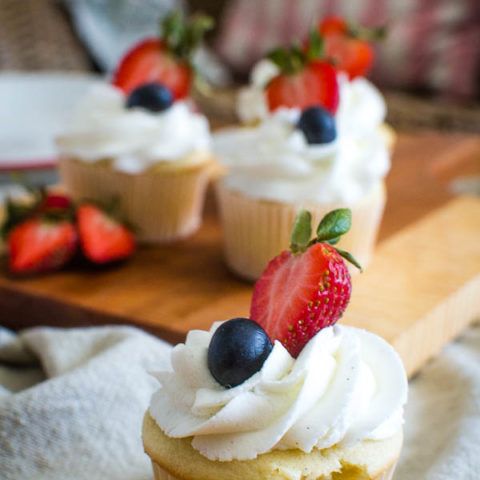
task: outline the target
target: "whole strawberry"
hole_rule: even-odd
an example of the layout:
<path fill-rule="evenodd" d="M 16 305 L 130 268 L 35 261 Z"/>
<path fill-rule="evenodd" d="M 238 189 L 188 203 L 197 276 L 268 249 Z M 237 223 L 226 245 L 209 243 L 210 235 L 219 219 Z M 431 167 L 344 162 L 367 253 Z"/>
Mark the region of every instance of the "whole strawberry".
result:
<path fill-rule="evenodd" d="M 321 60 L 323 53 L 323 41 L 316 31 L 312 31 L 306 49 L 294 44 L 290 49 L 279 48 L 269 53 L 268 58 L 280 69 L 280 73 L 267 84 L 265 91 L 266 99 L 270 112 L 282 107 L 297 108 L 301 110 L 314 106 L 324 106 L 330 113 L 334 114 L 338 106 L 339 100 L 339 90 L 335 68 L 331 64 Z"/>
<path fill-rule="evenodd" d="M 251 303 L 250 318 L 259 323 L 267 333 L 272 341 L 277 340 L 283 344 L 292 356 L 297 357 L 308 341 L 323 328 L 333 325 L 342 315 L 349 302 L 351 291 L 351 278 L 343 257 L 361 269 L 354 258 L 348 253 L 334 247 L 342 235 L 351 228 L 351 213 L 349 209 L 337 209 L 326 215 L 319 224 L 316 237 L 311 240 L 311 214 L 303 209 L 298 215 L 292 233 L 290 250 L 284 251 L 270 262 L 255 285 Z"/>
<path fill-rule="evenodd" d="M 385 32 L 383 28 L 373 29 L 362 28 L 348 23 L 340 17 L 331 16 L 326 18 L 320 23 L 318 28 L 325 41 L 326 58 L 330 59 L 338 70 L 346 72 L 350 79 L 360 76 L 366 75 L 374 62 L 375 54 L 374 50 L 370 42 L 379 39 L 384 36 Z"/>
<path fill-rule="evenodd" d="M 179 11 L 174 11 L 165 17 L 162 23 L 162 33 L 160 38 L 148 38 L 138 43 L 126 53 L 113 76 L 112 83 L 124 91 L 127 96 L 134 90 L 145 84 L 158 83 L 169 89 L 173 96 L 174 100 L 182 99 L 188 96 L 193 78 L 192 56 L 202 39 L 205 32 L 212 28 L 214 22 L 208 17 L 199 15 L 191 17 L 188 21 L 184 21 Z"/>

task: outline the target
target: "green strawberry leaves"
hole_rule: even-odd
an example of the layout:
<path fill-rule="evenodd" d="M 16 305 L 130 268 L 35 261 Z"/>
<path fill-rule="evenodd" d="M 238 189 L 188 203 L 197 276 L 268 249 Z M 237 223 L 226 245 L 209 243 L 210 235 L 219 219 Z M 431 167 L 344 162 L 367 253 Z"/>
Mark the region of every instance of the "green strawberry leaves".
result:
<path fill-rule="evenodd" d="M 341 236 L 349 231 L 351 227 L 351 210 L 347 208 L 333 210 L 326 215 L 325 215 L 318 226 L 317 231 L 317 237 L 320 241 L 327 242 L 333 245 L 338 242 Z"/>
<path fill-rule="evenodd" d="M 319 33 L 317 29 L 311 29 L 309 33 L 308 42 L 308 48 L 306 53 L 309 60 L 313 61 L 318 59 L 322 57 L 325 53 L 324 48 L 325 48 L 324 41 L 323 37 Z"/>
<path fill-rule="evenodd" d="M 178 58 L 190 62 L 195 51 L 201 43 L 206 32 L 212 29 L 214 25 L 213 19 L 206 15 L 200 14 L 196 14 L 185 20 L 180 10 L 173 10 L 171 13 L 164 17 L 161 23 L 161 36 L 165 44 L 166 48 Z"/>
<path fill-rule="evenodd" d="M 269 52 L 266 57 L 274 63 L 279 68 L 281 72 L 288 74 L 295 74 L 302 70 L 305 65 L 313 61 L 321 59 L 324 54 L 324 41 L 316 29 L 312 29 L 309 34 L 309 40 L 306 48 L 303 48 L 300 44 L 295 43 L 288 48 L 286 47 L 279 47 Z"/>
<path fill-rule="evenodd" d="M 351 210 L 347 208 L 342 208 L 331 211 L 323 217 L 318 226 L 316 232 L 316 237 L 311 240 L 312 230 L 311 225 L 312 217 L 311 213 L 304 209 L 300 210 L 295 220 L 291 235 L 290 248 L 293 254 L 298 254 L 303 252 L 310 246 L 316 243 L 326 243 L 333 246 L 337 244 L 341 237 L 349 231 L 351 227 Z M 350 253 L 334 247 L 337 252 L 346 260 L 354 265 L 361 271 L 363 270 L 361 266 L 355 258 Z"/>
<path fill-rule="evenodd" d="M 363 272 L 363 268 L 353 256 L 353 255 L 348 252 L 347 252 L 336 247 L 334 247 L 338 254 L 340 255 L 349 262 L 351 263 L 361 271 L 359 272 Z"/>
<path fill-rule="evenodd" d="M 311 223 L 312 218 L 311 213 L 306 210 L 302 209 L 298 214 L 295 221 L 291 236 L 290 248 L 294 254 L 305 251 L 309 244 L 312 232 Z"/>

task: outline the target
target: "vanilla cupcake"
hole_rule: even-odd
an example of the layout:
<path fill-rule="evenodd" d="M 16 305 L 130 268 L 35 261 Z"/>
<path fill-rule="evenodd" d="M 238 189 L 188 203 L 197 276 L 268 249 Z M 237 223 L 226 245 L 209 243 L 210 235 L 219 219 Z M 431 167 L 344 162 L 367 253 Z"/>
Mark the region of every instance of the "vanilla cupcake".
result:
<path fill-rule="evenodd" d="M 253 69 L 251 86 L 239 92 L 238 113 L 245 126 L 221 131 L 214 135 L 214 149 L 220 160 L 227 168 L 227 174 L 217 182 L 217 197 L 223 226 L 225 258 L 228 266 L 243 278 L 254 280 L 258 277 L 269 259 L 288 246 L 289 234 L 296 213 L 302 208 L 309 209 L 318 221 L 328 210 L 342 206 L 351 208 L 354 220 L 352 229 L 339 246 L 350 250 L 363 266 L 368 265 L 376 239 L 386 199 L 384 179 L 390 167 L 390 150 L 393 146 L 394 133 L 384 122 L 386 108 L 381 94 L 369 81 L 361 77 L 350 80 L 342 73 L 335 74 L 338 87 L 338 105 L 330 102 L 330 110 L 318 106 L 306 109 L 279 107 L 269 112 L 265 89 L 279 73 L 277 66 L 268 60 L 263 60 Z"/>
<path fill-rule="evenodd" d="M 210 147 L 211 138 L 207 119 L 195 110 L 189 96 L 193 75 L 191 57 L 203 34 L 212 25 L 207 17 L 197 16 L 185 21 L 177 11 L 164 18 L 161 37 L 145 39 L 131 49 L 121 61 L 110 84 L 96 85 L 81 102 L 73 116 L 72 123 L 57 141 L 60 158 L 59 164 L 62 181 L 76 200 L 89 199 L 108 202 L 117 197 L 124 217 L 136 230 L 140 241 L 158 243 L 174 241 L 190 234 L 199 228 L 206 189 L 213 159 Z"/>
<path fill-rule="evenodd" d="M 166 242 L 185 237 L 197 230 L 201 223 L 201 215 L 213 157 L 210 151 L 210 137 L 208 121 L 203 115 L 193 112 L 186 101 L 171 102 L 167 98 L 167 108 L 157 111 L 138 105 L 130 106 L 122 91 L 111 85 L 106 84 L 96 86 L 90 91 L 77 110 L 71 128 L 57 142 L 60 154 L 60 170 L 62 181 L 76 200 L 89 199 L 108 202 L 113 198 L 119 198 L 121 211 L 137 231 L 141 242 Z M 151 84 L 144 88 L 160 90 L 164 88 Z"/>
<path fill-rule="evenodd" d="M 347 307 L 351 292 L 351 278 L 343 257 L 355 263 L 351 255 L 334 247 L 334 239 L 348 232 L 350 213 L 346 210 L 337 210 L 326 216 L 320 224 L 316 235 L 311 239 L 311 215 L 304 211 L 297 217 L 292 234 L 292 248 L 283 252 L 271 261 L 255 285 L 250 310 L 250 318 L 237 318 L 213 325 L 209 331 L 194 330 L 188 333 L 185 344 L 176 345 L 171 354 L 171 369 L 151 373 L 161 382 L 161 388 L 153 395 L 143 423 L 143 439 L 145 450 L 151 459 L 156 480 L 201 480 L 222 479 L 237 480 L 268 479 L 299 480 L 391 480 L 402 447 L 403 410 L 407 397 L 407 377 L 401 360 L 393 348 L 377 335 L 354 327 L 335 325 Z"/>
<path fill-rule="evenodd" d="M 185 344 L 176 345 L 172 353 L 172 370 L 153 374 L 163 386 L 153 397 L 143 423 L 143 439 L 146 452 L 151 458 L 156 480 L 208 480 L 216 478 L 246 480 L 311 478 L 316 480 L 365 479 L 391 480 L 402 445 L 403 406 L 406 400 L 407 382 L 402 363 L 393 348 L 376 335 L 353 327 L 339 326 L 327 327 L 310 340 L 295 360 L 277 340 L 257 373 L 231 389 L 218 383 L 210 371 L 212 338 L 220 325 L 216 323 L 209 332 L 193 331 L 188 334 Z M 259 328 L 251 335 L 242 331 L 242 341 L 259 343 Z M 223 334 L 222 344 L 233 341 Z M 255 322 L 245 319 L 236 319 L 229 322 Z M 227 375 L 236 376 L 232 369 Z"/>

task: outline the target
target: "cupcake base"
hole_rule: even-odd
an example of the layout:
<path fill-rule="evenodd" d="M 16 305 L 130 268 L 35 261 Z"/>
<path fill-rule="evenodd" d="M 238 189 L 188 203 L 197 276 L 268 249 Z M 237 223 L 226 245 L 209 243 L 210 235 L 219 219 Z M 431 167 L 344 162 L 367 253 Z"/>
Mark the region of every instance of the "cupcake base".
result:
<path fill-rule="evenodd" d="M 250 281 L 258 279 L 269 261 L 289 246 L 291 230 L 297 213 L 302 207 L 312 212 L 314 225 L 318 224 L 322 217 L 331 210 L 346 206 L 335 204 L 325 205 L 310 203 L 295 205 L 249 197 L 227 187 L 221 178 L 216 185 L 217 196 L 223 229 L 224 251 L 227 265 L 233 272 Z M 384 182 L 380 181 L 367 195 L 354 205 L 350 206 L 352 213 L 352 228 L 339 242 L 338 247 L 353 254 L 363 267 L 367 266 L 371 258 L 386 200 L 386 192 Z"/>
<path fill-rule="evenodd" d="M 210 176 L 210 158 L 176 169 L 155 170 L 137 174 L 130 174 L 112 169 L 109 165 L 101 162 L 89 163 L 73 158 L 61 158 L 59 164 L 61 177 L 63 182 L 76 201 L 89 200 L 108 202 L 116 197 L 120 203 L 120 210 L 136 231 L 139 242 L 147 243 L 168 243 L 185 237 L 196 231 L 201 224 L 201 218 L 206 190 Z"/>
<path fill-rule="evenodd" d="M 209 460 L 191 447 L 191 438 L 180 439 L 167 437 L 158 426 L 148 411 L 144 417 L 143 430 L 143 441 L 145 450 L 151 459 L 156 480 L 271 480 L 298 480 L 298 478 L 309 478 L 317 480 L 391 480 L 401 448 L 403 439 L 401 431 L 389 439 L 378 441 L 363 441 L 351 447 L 334 446 L 320 451 L 315 449 L 309 454 L 296 450 L 275 451 L 259 455 L 256 459 L 242 461 L 236 460 L 224 462 Z"/>
<path fill-rule="evenodd" d="M 156 463 L 157 462 L 152 461 L 152 467 L 154 475 L 154 480 L 184 480 L 179 477 L 171 475 L 165 470 Z M 345 471 L 347 472 L 339 472 L 330 477 L 331 480 L 367 480 L 368 476 L 367 478 L 363 473 L 358 473 Z M 372 480 L 392 480 L 396 465 L 396 461 L 392 466 L 383 472 L 371 479 Z M 316 479 L 319 480 L 327 480 L 328 476 Z"/>

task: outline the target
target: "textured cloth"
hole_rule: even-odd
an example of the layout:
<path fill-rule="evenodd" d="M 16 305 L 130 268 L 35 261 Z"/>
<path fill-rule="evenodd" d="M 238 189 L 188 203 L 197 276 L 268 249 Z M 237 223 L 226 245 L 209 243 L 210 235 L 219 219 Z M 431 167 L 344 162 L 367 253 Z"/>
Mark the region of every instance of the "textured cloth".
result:
<path fill-rule="evenodd" d="M 232 0 L 228 4 L 217 49 L 229 64 L 237 70 L 246 71 L 271 48 L 305 38 L 314 21 L 328 15 L 340 15 L 351 21 L 368 26 L 388 25 L 388 38 L 376 44 L 377 58 L 371 75 L 374 81 L 384 87 L 428 89 L 453 97 L 472 97 L 479 94 L 479 85 L 477 77 L 480 67 L 480 2 L 476 0 L 437 1 L 427 0 L 264 0 Z"/>
<path fill-rule="evenodd" d="M 144 454 L 141 439 L 141 422 L 151 394 L 159 385 L 147 374 L 148 370 L 164 368 L 167 364 L 170 347 L 165 343 L 133 328 L 123 327 L 99 328 L 65 330 L 42 328 L 24 331 L 18 337 L 0 328 L 0 476 L 1 480 L 38 479 L 61 480 L 143 480 L 152 478 L 148 457 Z M 480 441 L 480 325 L 467 331 L 458 341 L 446 347 L 439 357 L 429 363 L 411 383 L 405 426 L 406 434 L 405 445 L 394 480 L 477 480 L 480 467 L 478 448 Z"/>
<path fill-rule="evenodd" d="M 0 70 L 51 70 L 86 71 L 93 68 L 85 50 L 75 36 L 66 17 L 58 7 L 55 1 L 49 0 L 0 0 Z"/>
<path fill-rule="evenodd" d="M 152 393 L 159 385 L 146 371 L 164 367 L 170 347 L 165 343 L 136 329 L 125 327 L 106 327 L 101 328 L 64 330 L 43 328 L 25 331 L 17 338 L 0 329 L 0 386 L 0 429 L 0 476 L 1 480 L 39 479 L 60 480 L 137 480 L 150 479 L 152 475 L 149 459 L 143 452 L 141 437 L 142 419 Z"/>

